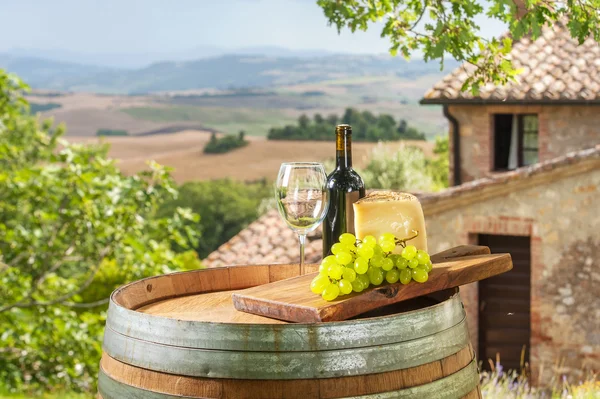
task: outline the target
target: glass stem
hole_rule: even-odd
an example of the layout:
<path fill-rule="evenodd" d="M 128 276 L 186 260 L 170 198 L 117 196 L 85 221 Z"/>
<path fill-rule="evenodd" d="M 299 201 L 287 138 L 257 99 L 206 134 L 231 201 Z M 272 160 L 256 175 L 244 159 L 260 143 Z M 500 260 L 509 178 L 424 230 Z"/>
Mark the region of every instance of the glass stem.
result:
<path fill-rule="evenodd" d="M 300 248 L 300 275 L 304 275 L 305 273 L 304 267 L 305 259 L 305 249 L 306 235 L 304 234 L 298 234 L 299 238 Z"/>

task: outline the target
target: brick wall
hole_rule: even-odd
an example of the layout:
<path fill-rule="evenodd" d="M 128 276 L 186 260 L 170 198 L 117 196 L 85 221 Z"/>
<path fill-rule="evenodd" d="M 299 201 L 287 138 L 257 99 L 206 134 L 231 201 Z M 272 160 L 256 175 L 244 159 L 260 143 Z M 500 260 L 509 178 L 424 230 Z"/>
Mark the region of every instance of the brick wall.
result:
<path fill-rule="evenodd" d="M 427 206 L 423 207 L 426 217 L 429 249 L 433 253 L 454 246 L 466 243 L 474 243 L 478 234 L 499 234 L 531 237 L 531 329 L 530 358 L 534 379 L 540 377 L 542 383 L 549 381 L 553 374 L 565 372 L 577 378 L 584 377 L 578 374 L 582 368 L 600 369 L 600 237 L 598 230 L 600 219 L 598 196 L 600 192 L 600 169 L 517 191 L 477 203 L 457 207 L 451 210 L 429 215 Z M 477 346 L 478 334 L 478 287 L 476 283 L 461 288 L 461 295 L 465 304 L 472 341 Z M 554 367 L 559 359 L 563 364 L 558 368 Z"/>
<path fill-rule="evenodd" d="M 600 142 L 600 106 L 586 105 L 564 106 L 536 105 L 451 105 L 448 110 L 458 121 L 460 126 L 461 140 L 462 181 L 466 182 L 489 175 L 493 167 L 493 114 L 499 113 L 526 114 L 538 114 L 539 161 L 543 161 L 551 159 L 569 152 L 591 147 Z M 451 166 L 449 181 L 453 181 L 453 171 Z M 452 149 L 452 133 L 450 139 Z"/>

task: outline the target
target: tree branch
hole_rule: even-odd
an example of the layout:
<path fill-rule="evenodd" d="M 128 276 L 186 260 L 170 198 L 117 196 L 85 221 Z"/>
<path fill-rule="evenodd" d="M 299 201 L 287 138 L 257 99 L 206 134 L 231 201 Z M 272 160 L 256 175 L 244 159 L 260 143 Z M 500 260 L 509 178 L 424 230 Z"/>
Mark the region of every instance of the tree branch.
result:
<path fill-rule="evenodd" d="M 79 308 L 92 308 L 103 305 L 107 303 L 108 303 L 110 298 L 106 298 L 92 302 L 87 303 L 65 302 L 61 304 L 68 307 Z"/>
<path fill-rule="evenodd" d="M 100 267 L 103 260 L 110 251 L 110 247 L 106 247 L 100 252 L 100 256 L 95 265 L 92 272 L 80 287 L 73 291 L 62 295 L 50 301 L 28 301 L 39 287 L 39 283 L 31 289 L 28 295 L 22 300 L 6 306 L 0 307 L 0 313 L 16 308 L 25 308 L 37 306 L 49 306 L 61 303 L 63 303 L 70 298 L 81 293 L 90 286 Z"/>

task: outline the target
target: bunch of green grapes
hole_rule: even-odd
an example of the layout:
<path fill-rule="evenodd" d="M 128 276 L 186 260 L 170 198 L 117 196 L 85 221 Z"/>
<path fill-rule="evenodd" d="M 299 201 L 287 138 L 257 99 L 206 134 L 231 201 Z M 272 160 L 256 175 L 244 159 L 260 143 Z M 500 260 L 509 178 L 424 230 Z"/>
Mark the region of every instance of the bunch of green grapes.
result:
<path fill-rule="evenodd" d="M 374 236 L 369 235 L 358 241 L 353 234 L 345 233 L 339 237 L 339 241 L 332 246 L 331 250 L 333 254 L 326 257 L 321 262 L 318 275 L 312 281 L 310 287 L 312 292 L 321 295 L 326 301 L 333 301 L 339 296 L 355 292 L 359 293 L 372 285 L 378 286 L 384 282 L 393 283 L 399 281 L 403 284 L 407 284 L 413 280 L 421 284 L 428 280 L 428 273 L 433 269 L 429 254 L 423 250 L 417 250 L 414 245 L 406 245 L 406 241 L 416 237 L 419 233 L 415 231 L 416 235 L 409 238 L 399 239 L 389 232 L 380 236 L 378 241 Z M 403 247 L 401 254 L 392 254 L 398 244 Z"/>

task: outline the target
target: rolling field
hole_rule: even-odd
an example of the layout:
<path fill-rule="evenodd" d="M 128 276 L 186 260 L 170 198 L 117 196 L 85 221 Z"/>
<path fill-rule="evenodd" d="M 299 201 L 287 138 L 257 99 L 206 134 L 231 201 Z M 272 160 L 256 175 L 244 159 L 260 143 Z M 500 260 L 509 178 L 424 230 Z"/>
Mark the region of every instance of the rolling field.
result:
<path fill-rule="evenodd" d="M 241 129 L 251 136 L 266 136 L 269 129 L 295 123 L 298 117 L 303 114 L 310 116 L 319 113 L 324 116 L 331 114 L 342 115 L 346 107 L 353 107 L 359 110 L 369 110 L 375 114 L 390 113 L 396 120 L 405 119 L 409 125 L 421 130 L 430 138 L 445 131 L 446 124 L 440 108 L 435 106 L 421 106 L 417 103 L 427 89 L 438 79 L 439 75 L 427 75 L 411 80 L 393 75 L 380 76 L 365 76 L 300 84 L 252 89 L 174 92 L 146 95 L 107 95 L 84 93 L 63 93 L 49 98 L 42 93 L 27 96 L 31 102 L 42 105 L 52 103 L 61 107 L 40 113 L 42 117 L 53 117 L 56 123 L 65 122 L 68 136 L 95 136 L 98 129 L 126 130 L 130 135 L 142 135 L 158 130 L 168 129 L 178 131 L 212 129 L 222 133 L 237 134 Z"/>
<path fill-rule="evenodd" d="M 303 161 L 317 161 L 321 162 L 334 157 L 335 151 L 335 142 L 291 141 L 271 141 L 258 137 L 249 137 L 250 145 L 225 154 L 204 154 L 201 150 L 210 137 L 209 132 L 191 131 L 177 133 L 139 137 L 115 137 L 105 138 L 101 141 L 111 144 L 110 156 L 119 160 L 119 167 L 128 175 L 147 168 L 147 160 L 153 160 L 163 165 L 174 167 L 173 176 L 178 183 L 197 180 L 205 180 L 223 178 L 229 178 L 246 181 L 252 181 L 264 178 L 274 180 L 282 162 Z M 362 166 L 366 163 L 366 157 L 377 144 L 373 143 L 353 143 L 353 152 L 354 164 Z M 430 156 L 434 143 L 419 141 L 386 143 L 385 146 L 391 150 L 407 144 L 419 146 Z M 88 143 L 99 142 L 99 139 L 90 137 L 67 137 L 71 142 Z"/>

